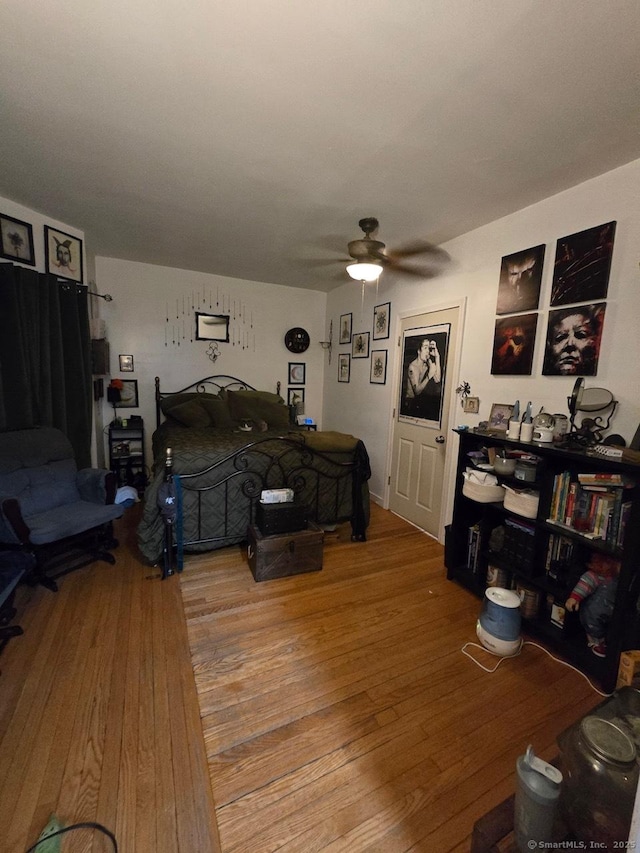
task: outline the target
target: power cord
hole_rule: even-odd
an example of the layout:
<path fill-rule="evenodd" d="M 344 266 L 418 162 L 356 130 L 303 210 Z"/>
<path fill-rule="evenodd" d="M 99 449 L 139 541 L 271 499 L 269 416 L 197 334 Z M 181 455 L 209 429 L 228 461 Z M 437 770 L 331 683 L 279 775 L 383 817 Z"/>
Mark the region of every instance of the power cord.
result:
<path fill-rule="evenodd" d="M 118 853 L 118 848 L 116 839 L 113 833 L 101 824 L 93 822 L 79 822 L 50 833 L 39 840 L 24 853 L 32 853 L 39 845 L 52 838 L 78 829 L 91 829 L 99 831 L 108 837 L 112 843 L 113 847 L 114 853 Z"/>
<path fill-rule="evenodd" d="M 601 696 L 605 697 L 609 697 L 613 695 L 612 693 L 604 693 L 598 689 L 585 674 L 575 667 L 551 654 L 546 648 L 534 642 L 521 640 L 519 648 L 514 654 L 507 656 L 501 656 L 495 666 L 491 669 L 482 664 L 467 651 L 468 647 L 476 648 L 495 656 L 493 652 L 476 643 L 469 642 L 464 645 L 460 651 L 478 666 L 486 672 L 491 673 L 495 672 L 502 662 L 520 656 L 523 646 L 532 646 L 541 650 L 556 662 L 571 669 L 584 678 L 592 689 Z"/>

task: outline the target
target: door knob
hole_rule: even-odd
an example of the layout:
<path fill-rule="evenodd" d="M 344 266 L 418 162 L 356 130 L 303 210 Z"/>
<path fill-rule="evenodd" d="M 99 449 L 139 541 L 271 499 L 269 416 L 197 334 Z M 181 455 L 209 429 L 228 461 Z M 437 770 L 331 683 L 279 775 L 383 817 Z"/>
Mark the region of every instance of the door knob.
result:
<path fill-rule="evenodd" d="M 435 438 L 435 443 L 440 444 L 444 444 L 445 442 L 445 437 L 442 435 L 440 435 Z"/>

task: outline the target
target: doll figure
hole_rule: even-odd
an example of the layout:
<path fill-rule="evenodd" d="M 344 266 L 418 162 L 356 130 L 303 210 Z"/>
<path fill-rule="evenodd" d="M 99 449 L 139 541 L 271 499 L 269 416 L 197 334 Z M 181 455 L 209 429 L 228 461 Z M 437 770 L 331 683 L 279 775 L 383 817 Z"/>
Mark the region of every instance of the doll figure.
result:
<path fill-rule="evenodd" d="M 586 570 L 579 579 L 564 605 L 567 611 L 577 611 L 587 636 L 587 642 L 594 655 L 603 658 L 606 654 L 606 631 L 613 612 L 617 589 L 619 562 L 607 554 L 593 552 L 589 560 Z"/>

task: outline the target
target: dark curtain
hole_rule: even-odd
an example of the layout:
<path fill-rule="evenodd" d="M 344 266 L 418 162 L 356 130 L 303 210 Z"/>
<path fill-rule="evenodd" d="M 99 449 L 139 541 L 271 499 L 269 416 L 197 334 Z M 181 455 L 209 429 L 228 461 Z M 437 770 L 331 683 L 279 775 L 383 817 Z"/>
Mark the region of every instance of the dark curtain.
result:
<path fill-rule="evenodd" d="M 42 426 L 56 427 L 65 433 L 74 447 L 78 468 L 90 466 L 92 387 L 87 287 L 8 263 L 1 263 L 0 268 L 0 430 L 11 430 Z"/>

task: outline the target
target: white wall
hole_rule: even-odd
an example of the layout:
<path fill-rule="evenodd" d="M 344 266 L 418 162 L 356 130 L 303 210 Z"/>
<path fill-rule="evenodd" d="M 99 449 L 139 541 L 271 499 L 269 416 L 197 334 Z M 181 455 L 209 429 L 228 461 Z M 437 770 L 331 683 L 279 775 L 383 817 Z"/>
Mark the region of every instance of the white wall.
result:
<path fill-rule="evenodd" d="M 162 389 L 176 391 L 201 378 L 215 374 L 229 374 L 244 380 L 262 390 L 275 390 L 277 381 L 281 381 L 283 398 L 287 399 L 288 362 L 306 363 L 306 414 L 316 419 L 321 427 L 325 355 L 319 343 L 325 336 L 326 295 L 319 292 L 254 282 L 109 258 L 96 257 L 96 285 L 101 294 L 109 293 L 114 301 L 101 303 L 101 317 L 105 320 L 110 348 L 111 375 L 138 381 L 140 409 L 119 409 L 119 415 L 141 414 L 145 421 L 148 455 L 151 434 L 155 426 L 154 377 L 159 375 Z M 207 356 L 208 342 L 192 340 L 196 304 L 200 312 L 231 313 L 230 332 L 235 343 L 219 343 L 220 357 L 213 363 Z M 292 355 L 283 344 L 286 331 L 295 326 L 305 327 L 311 338 L 309 349 L 301 355 Z M 120 373 L 118 354 L 133 354 L 134 373 Z M 112 409 L 105 400 L 103 420 L 107 425 L 112 418 Z M 175 330 L 180 332 L 180 346 L 172 344 Z"/>
<path fill-rule="evenodd" d="M 458 238 L 445 246 L 454 261 L 445 276 L 429 281 L 395 278 L 385 271 L 376 297 L 374 284 L 367 292 L 362 313 L 360 285 L 349 282 L 328 294 L 328 316 L 337 330 L 340 314 L 353 311 L 353 330 L 371 331 L 375 304 L 391 301 L 391 339 L 374 343 L 376 348 L 389 348 L 387 385 L 369 385 L 369 360 L 352 360 L 351 383 L 337 383 L 337 353 L 349 351 L 347 346 L 335 346 L 332 365 L 325 378 L 324 421 L 325 429 L 340 429 L 361 436 L 370 452 L 373 474 L 370 487 L 377 499 L 382 500 L 385 492 L 393 381 L 399 362 L 395 331 L 398 314 L 425 310 L 467 297 L 461 367 L 452 387 L 462 380 L 470 382 L 473 395 L 480 397 L 480 415 L 465 415 L 457 402 L 454 406 L 455 422 L 473 425 L 488 417 L 492 402 L 532 401 L 535 412 L 543 405 L 546 411 L 567 413 L 566 399 L 576 380 L 572 377 L 542 377 L 541 372 L 556 239 L 614 220 L 617 224 L 598 374 L 585 380 L 585 386 L 609 388 L 620 403 L 610 429 L 630 441 L 640 421 L 640 383 L 638 379 L 640 300 L 640 159 Z M 501 257 L 542 243 L 547 244 L 532 376 L 492 376 L 490 370 Z M 456 440 L 448 441 L 448 452 L 456 453 Z"/>

